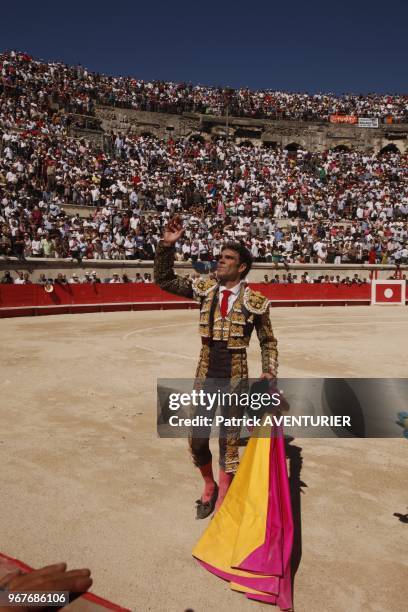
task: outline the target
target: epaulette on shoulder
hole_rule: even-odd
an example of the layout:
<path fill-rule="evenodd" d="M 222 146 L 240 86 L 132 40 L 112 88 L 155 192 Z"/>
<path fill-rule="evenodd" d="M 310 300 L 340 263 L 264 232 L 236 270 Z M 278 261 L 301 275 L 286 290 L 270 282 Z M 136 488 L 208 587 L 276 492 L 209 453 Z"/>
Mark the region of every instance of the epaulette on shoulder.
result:
<path fill-rule="evenodd" d="M 244 294 L 243 302 L 248 311 L 254 314 L 264 314 L 267 310 L 269 306 L 269 300 L 263 294 L 258 291 L 255 291 L 247 287 Z"/>
<path fill-rule="evenodd" d="M 217 281 L 213 279 L 199 277 L 199 278 L 193 280 L 192 285 L 193 290 L 196 295 L 200 297 L 204 297 L 209 294 L 212 290 L 216 288 L 217 284 Z"/>

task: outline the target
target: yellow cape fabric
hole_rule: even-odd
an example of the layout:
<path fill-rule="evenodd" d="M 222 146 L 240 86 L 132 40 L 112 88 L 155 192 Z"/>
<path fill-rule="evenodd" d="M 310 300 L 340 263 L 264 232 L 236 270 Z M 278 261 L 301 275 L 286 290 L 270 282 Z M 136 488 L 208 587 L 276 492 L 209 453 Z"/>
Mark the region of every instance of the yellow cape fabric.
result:
<path fill-rule="evenodd" d="M 254 578 L 255 574 L 236 569 L 247 556 L 264 543 L 266 530 L 268 503 L 269 479 L 269 459 L 271 439 L 253 437 L 249 441 L 241 460 L 240 465 L 222 505 L 195 546 L 192 553 L 196 558 L 209 564 L 220 570 L 234 575 Z M 257 574 L 258 578 L 267 577 Z"/>

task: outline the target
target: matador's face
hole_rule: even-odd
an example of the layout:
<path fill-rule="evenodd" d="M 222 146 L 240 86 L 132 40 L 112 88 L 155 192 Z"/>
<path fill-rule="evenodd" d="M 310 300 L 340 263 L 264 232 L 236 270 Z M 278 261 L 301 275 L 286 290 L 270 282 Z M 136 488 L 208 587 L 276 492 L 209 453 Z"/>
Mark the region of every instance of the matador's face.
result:
<path fill-rule="evenodd" d="M 246 264 L 241 264 L 239 254 L 235 251 L 231 249 L 224 249 L 220 255 L 217 266 L 217 279 L 222 282 L 231 281 L 239 282 L 242 273 L 246 269 Z"/>

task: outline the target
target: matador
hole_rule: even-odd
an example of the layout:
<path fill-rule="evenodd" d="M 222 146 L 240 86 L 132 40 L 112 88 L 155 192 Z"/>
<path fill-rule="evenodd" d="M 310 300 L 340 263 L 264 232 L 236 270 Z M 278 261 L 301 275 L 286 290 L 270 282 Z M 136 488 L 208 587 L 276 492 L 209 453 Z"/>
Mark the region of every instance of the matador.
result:
<path fill-rule="evenodd" d="M 248 380 L 247 350 L 253 329 L 255 328 L 261 349 L 262 373 L 260 378 L 275 379 L 277 374 L 277 342 L 274 336 L 270 320 L 268 299 L 260 293 L 251 289 L 245 280 L 253 262 L 250 252 L 240 243 L 228 243 L 223 247 L 217 264 L 216 279 L 208 278 L 189 279 L 176 275 L 174 271 L 175 245 L 184 232 L 179 216 L 170 221 L 163 234 L 163 238 L 157 245 L 154 267 L 155 281 L 160 288 L 174 294 L 198 300 L 200 307 L 199 332 L 201 336 L 202 346 L 196 371 L 196 379 Z M 204 491 L 197 503 L 196 518 L 205 518 L 221 505 L 239 464 L 239 448 L 240 428 L 228 428 L 219 439 L 219 485 L 214 479 L 211 454 L 208 438 L 190 436 L 189 445 L 194 464 L 199 468 L 204 481 Z"/>

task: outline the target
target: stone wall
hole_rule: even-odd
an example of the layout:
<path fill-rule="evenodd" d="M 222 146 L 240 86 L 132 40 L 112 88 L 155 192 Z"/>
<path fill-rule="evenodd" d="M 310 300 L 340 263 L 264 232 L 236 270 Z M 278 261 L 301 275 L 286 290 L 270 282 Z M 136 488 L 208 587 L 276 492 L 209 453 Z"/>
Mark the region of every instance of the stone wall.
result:
<path fill-rule="evenodd" d="M 299 145 L 308 150 L 317 152 L 340 146 L 376 153 L 389 144 L 393 144 L 402 152 L 408 151 L 408 124 L 380 124 L 378 128 L 364 128 L 353 125 L 334 124 L 323 122 L 278 121 L 228 117 L 228 136 L 238 142 L 249 141 L 256 145 L 265 143 L 285 148 L 291 145 Z M 131 132 L 139 135 L 150 134 L 162 138 L 172 136 L 176 138 L 184 138 L 199 134 L 208 139 L 215 135 L 225 135 L 227 131 L 226 117 L 220 117 L 190 113 L 176 115 L 100 106 L 96 108 L 96 116 L 101 120 L 104 131 Z"/>
<path fill-rule="evenodd" d="M 130 110 L 113 107 L 97 106 L 95 110 L 96 117 L 102 121 L 102 126 L 106 133 L 112 130 L 123 133 L 130 131 L 139 135 L 150 134 L 162 138 L 171 135 L 177 138 L 184 138 L 199 130 L 200 116 L 187 114 L 181 115 L 174 115 L 163 113 Z"/>
<path fill-rule="evenodd" d="M 74 126 L 70 128 L 69 135 L 75 138 L 84 139 L 91 143 L 92 146 L 98 148 L 103 149 L 104 137 L 104 132 L 99 130 L 95 130 L 77 127 L 78 126 Z"/>

